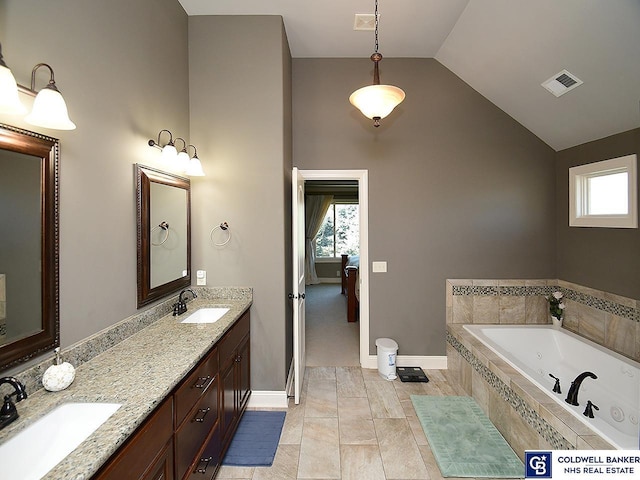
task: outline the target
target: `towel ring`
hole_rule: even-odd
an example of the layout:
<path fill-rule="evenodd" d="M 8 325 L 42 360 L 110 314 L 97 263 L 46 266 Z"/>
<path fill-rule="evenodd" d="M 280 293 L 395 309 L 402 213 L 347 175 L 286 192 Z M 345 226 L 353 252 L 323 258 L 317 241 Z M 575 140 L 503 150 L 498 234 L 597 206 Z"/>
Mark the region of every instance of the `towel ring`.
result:
<path fill-rule="evenodd" d="M 163 221 L 159 225 L 155 227 L 151 230 L 150 235 L 152 236 L 154 231 L 158 229 L 161 229 L 165 231 L 165 236 L 163 240 L 159 243 L 153 243 L 153 241 L 150 243 L 154 246 L 158 246 L 162 245 L 166 242 L 169 237 L 170 232 L 168 223 Z"/>
<path fill-rule="evenodd" d="M 231 233 L 230 228 L 227 222 L 222 222 L 221 224 L 213 228 L 210 232 L 210 238 L 213 244 L 220 247 L 225 245 L 228 244 L 231 239 Z M 218 231 L 216 230 L 220 230 L 227 233 L 227 239 L 222 242 L 218 243 L 214 241 L 213 236 L 214 232 Z"/>

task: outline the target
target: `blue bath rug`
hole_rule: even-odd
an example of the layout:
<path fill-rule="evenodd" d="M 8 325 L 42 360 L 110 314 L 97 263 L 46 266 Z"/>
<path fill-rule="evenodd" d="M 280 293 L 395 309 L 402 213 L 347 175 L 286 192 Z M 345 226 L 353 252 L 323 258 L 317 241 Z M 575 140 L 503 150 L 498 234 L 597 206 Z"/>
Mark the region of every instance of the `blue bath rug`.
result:
<path fill-rule="evenodd" d="M 285 418 L 286 412 L 282 411 L 245 411 L 221 465 L 250 467 L 259 466 L 272 466 Z"/>
<path fill-rule="evenodd" d="M 411 399 L 430 446 L 443 477 L 461 477 L 524 478 L 524 465 L 473 398 L 461 396 L 437 396 L 411 395 Z"/>

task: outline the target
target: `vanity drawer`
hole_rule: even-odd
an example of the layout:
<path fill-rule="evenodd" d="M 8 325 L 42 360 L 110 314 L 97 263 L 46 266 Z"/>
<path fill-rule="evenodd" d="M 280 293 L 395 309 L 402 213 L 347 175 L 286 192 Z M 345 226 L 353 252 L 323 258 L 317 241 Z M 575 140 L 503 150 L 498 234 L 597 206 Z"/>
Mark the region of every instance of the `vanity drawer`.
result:
<path fill-rule="evenodd" d="M 214 348 L 203 361 L 187 378 L 178 389 L 174 396 L 175 402 L 176 428 L 180 426 L 188 413 L 203 394 L 211 388 L 218 372 L 218 361 L 217 348 Z"/>
<path fill-rule="evenodd" d="M 184 480 L 208 480 L 214 478 L 222 460 L 220 456 L 221 452 L 221 447 L 220 428 L 216 426 L 213 433 L 195 465 L 192 469 L 191 473 Z"/>
<path fill-rule="evenodd" d="M 245 336 L 249 333 L 250 327 L 250 318 L 248 310 L 241 317 L 233 327 L 225 335 L 218 345 L 221 361 L 224 364 L 228 358 L 232 355 L 237 347 Z"/>
<path fill-rule="evenodd" d="M 175 436 L 175 462 L 178 480 L 184 477 L 189 467 L 195 459 L 203 444 L 207 437 L 218 420 L 218 378 L 214 378 L 212 383 L 206 391 L 204 395 L 193 409 L 187 413 L 187 417 L 182 426 L 177 429 Z"/>

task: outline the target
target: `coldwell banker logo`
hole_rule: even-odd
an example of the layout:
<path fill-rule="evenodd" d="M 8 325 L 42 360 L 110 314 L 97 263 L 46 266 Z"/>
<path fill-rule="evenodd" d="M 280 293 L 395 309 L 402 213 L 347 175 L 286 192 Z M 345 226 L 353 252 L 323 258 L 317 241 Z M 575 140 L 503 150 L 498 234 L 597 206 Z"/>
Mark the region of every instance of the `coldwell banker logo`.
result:
<path fill-rule="evenodd" d="M 525 468 L 526 466 L 525 478 L 552 478 L 552 466 L 551 451 L 535 451 L 533 452 L 525 452 Z"/>

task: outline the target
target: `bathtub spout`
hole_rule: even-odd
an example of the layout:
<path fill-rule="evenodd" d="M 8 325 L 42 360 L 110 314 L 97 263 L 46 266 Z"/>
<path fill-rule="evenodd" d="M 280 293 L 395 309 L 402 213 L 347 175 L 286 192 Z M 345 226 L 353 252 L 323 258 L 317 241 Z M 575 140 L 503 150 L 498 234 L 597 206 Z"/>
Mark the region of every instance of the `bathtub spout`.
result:
<path fill-rule="evenodd" d="M 587 377 L 595 379 L 599 378 L 593 373 L 588 371 L 580 374 L 576 378 L 571 384 L 569 391 L 565 400 L 568 403 L 575 406 L 579 406 L 578 399 L 578 394 L 582 381 Z"/>

